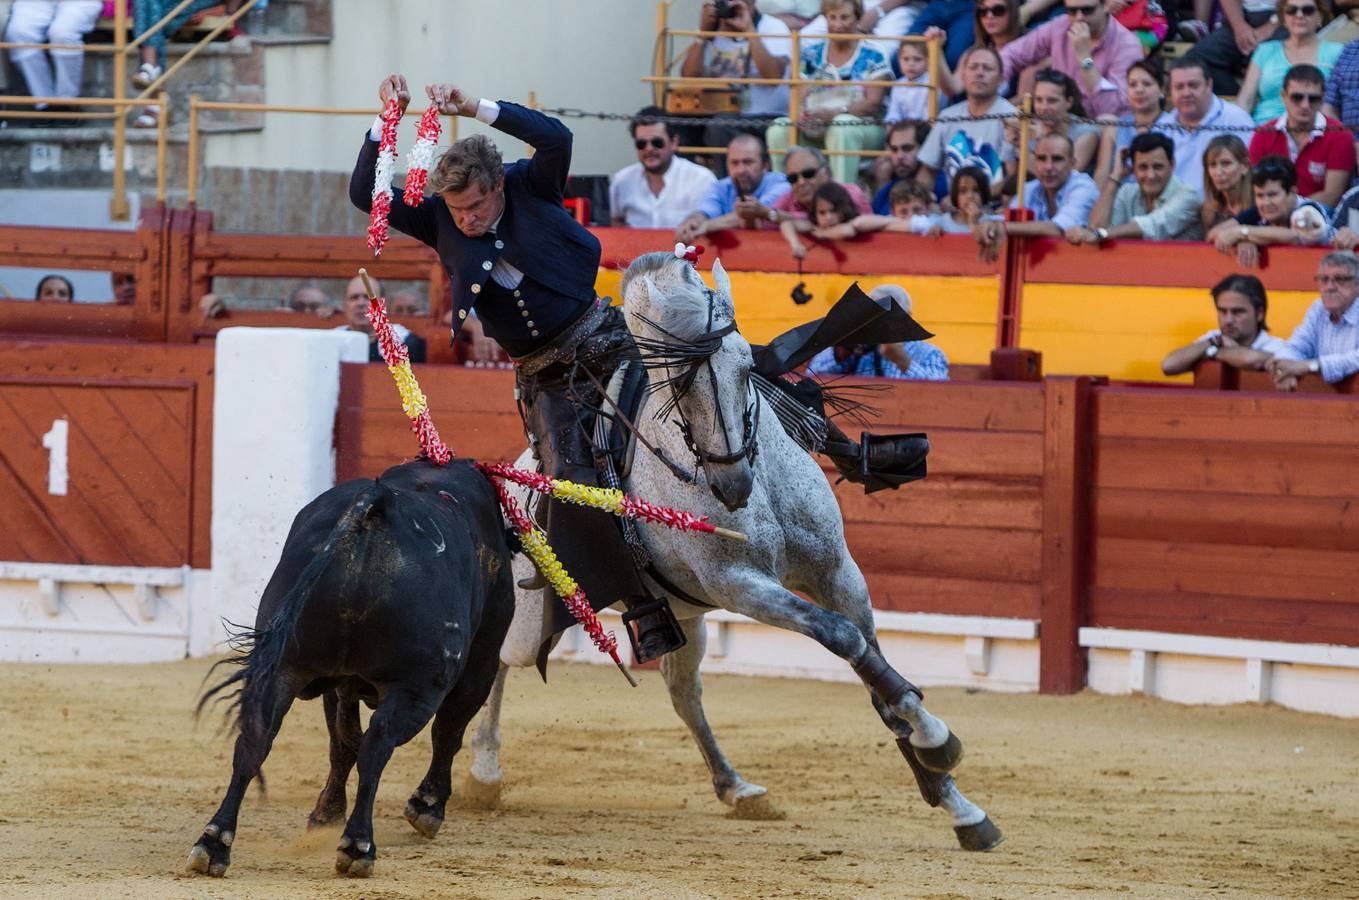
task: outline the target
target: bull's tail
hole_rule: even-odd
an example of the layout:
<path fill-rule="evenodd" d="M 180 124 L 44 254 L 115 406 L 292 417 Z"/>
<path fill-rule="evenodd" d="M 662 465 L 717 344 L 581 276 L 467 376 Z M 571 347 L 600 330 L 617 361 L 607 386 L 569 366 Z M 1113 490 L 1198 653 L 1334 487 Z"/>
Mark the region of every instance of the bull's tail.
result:
<path fill-rule="evenodd" d="M 258 772 L 266 734 L 276 704 L 278 667 L 288 642 L 293 639 L 296 626 L 307 600 L 330 563 L 340 541 L 370 514 L 382 492 L 382 486 L 375 480 L 348 507 L 332 529 L 323 545 L 280 601 L 278 609 L 268 624 L 258 629 L 228 624 L 230 644 L 236 654 L 214 665 L 207 677 L 220 665 L 227 664 L 237 667 L 230 675 L 204 691 L 198 703 L 196 713 L 200 714 L 208 703 L 215 699 L 230 698 L 227 715 L 236 714 L 235 724 L 246 741 L 247 752 L 253 757 L 252 771 Z M 237 685 L 233 692 L 223 693 Z"/>

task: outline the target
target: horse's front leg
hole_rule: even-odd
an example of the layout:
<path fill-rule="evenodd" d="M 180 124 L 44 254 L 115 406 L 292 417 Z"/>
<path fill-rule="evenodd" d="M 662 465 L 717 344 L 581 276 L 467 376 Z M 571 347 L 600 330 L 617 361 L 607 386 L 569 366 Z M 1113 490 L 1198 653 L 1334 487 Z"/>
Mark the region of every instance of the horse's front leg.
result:
<path fill-rule="evenodd" d="M 702 706 L 702 685 L 699 666 L 706 652 L 706 625 L 700 616 L 679 621 L 687 641 L 684 646 L 661 657 L 661 669 L 675 711 L 688 727 L 708 767 L 715 792 L 721 801 L 734 809 L 737 818 L 765 820 L 784 817 L 768 801 L 766 788 L 743 779 L 729 762 L 712 732 Z"/>

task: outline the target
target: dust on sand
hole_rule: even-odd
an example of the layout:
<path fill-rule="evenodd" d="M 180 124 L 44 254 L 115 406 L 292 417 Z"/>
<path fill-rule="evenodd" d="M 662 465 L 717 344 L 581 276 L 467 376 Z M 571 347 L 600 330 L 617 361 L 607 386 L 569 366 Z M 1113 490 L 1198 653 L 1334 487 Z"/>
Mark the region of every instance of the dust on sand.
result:
<path fill-rule="evenodd" d="M 1139 698 L 1031 696 L 930 689 L 926 702 L 964 739 L 968 753 L 956 775 L 962 788 L 1006 832 L 1007 842 L 990 854 L 959 851 L 946 815 L 923 804 L 906 766 L 857 685 L 710 676 L 706 696 L 709 719 L 741 774 L 767 787 L 786 819 L 755 822 L 731 818 L 712 794 L 699 754 L 671 710 L 659 672 L 643 673 L 642 687 L 630 690 L 612 667 L 557 665 L 545 686 L 530 672 L 516 672 L 506 692 L 503 806 L 491 812 L 452 810 L 436 840 L 422 840 L 401 818 L 404 802 L 429 763 L 427 734 L 397 750 L 380 788 L 375 819 L 379 859 L 369 881 L 339 879 L 331 871 L 339 829 L 307 833 L 303 826 L 327 773 L 326 743 L 320 702 L 295 704 L 266 765 L 267 800 L 252 788 L 243 808 L 231 869 L 223 881 L 182 875 L 187 852 L 218 804 L 228 775 L 230 746 L 210 716 L 195 728 L 190 713 L 208 661 L 140 666 L 0 666 L 0 897 L 87 897 L 686 897 L 1359 897 L 1359 723 L 1265 707 L 1186 707 Z"/>

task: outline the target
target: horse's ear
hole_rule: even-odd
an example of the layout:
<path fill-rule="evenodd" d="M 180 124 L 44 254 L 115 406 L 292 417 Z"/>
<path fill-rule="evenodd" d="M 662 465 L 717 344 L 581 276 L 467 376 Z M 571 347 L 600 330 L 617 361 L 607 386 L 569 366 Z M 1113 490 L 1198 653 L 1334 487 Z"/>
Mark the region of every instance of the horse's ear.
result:
<path fill-rule="evenodd" d="M 719 258 L 715 258 L 712 267 L 714 282 L 719 293 L 731 297 L 731 281 L 729 277 L 721 263 Z"/>
<path fill-rule="evenodd" d="M 665 298 L 660 293 L 650 275 L 645 275 L 643 281 L 647 290 L 647 299 L 650 304 L 662 304 Z"/>

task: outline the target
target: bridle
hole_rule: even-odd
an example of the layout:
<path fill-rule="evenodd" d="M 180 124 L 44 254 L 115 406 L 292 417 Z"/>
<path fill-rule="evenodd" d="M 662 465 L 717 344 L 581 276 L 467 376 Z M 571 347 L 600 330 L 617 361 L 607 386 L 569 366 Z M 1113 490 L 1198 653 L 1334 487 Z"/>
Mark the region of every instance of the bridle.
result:
<path fill-rule="evenodd" d="M 654 391 L 668 385 L 671 390 L 670 396 L 656 415 L 660 419 L 672 412 L 676 415 L 675 423 L 683 436 L 687 447 L 698 465 L 735 463 L 742 459 L 753 465 L 758 452 L 759 398 L 756 393 L 743 412 L 741 445 L 732 447 L 722 406 L 718 401 L 718 381 L 710 359 L 720 348 L 724 338 L 737 330 L 735 322 L 713 329 L 715 303 L 713 290 L 704 287 L 708 302 L 707 330 L 691 340 L 683 340 L 646 317 L 639 315 L 640 320 L 670 340 L 662 340 L 638 337 L 636 343 L 642 355 L 643 365 L 650 370 L 667 369 L 680 371 L 654 383 L 649 390 Z M 714 410 L 727 453 L 711 453 L 695 439 L 692 426 L 678 403 L 692 387 L 702 370 L 706 370 L 714 401 Z"/>

